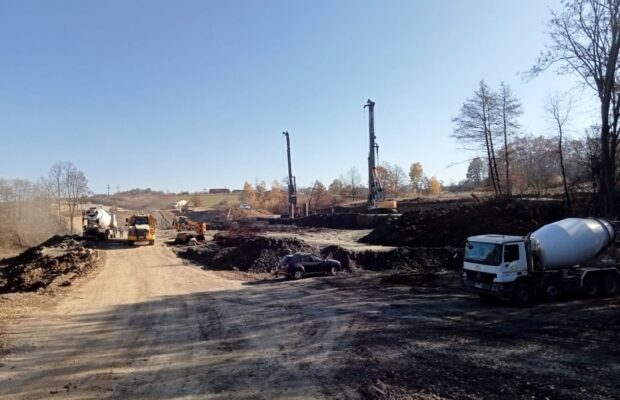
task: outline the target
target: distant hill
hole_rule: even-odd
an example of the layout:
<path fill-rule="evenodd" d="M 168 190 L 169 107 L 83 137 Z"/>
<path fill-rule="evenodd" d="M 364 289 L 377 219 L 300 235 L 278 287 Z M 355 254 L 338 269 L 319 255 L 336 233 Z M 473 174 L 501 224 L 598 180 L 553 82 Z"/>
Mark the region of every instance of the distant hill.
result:
<path fill-rule="evenodd" d="M 166 193 L 149 189 L 134 189 L 109 195 L 96 194 L 86 199 L 91 203 L 109 206 L 115 206 L 131 210 L 149 211 L 167 209 L 171 208 L 173 203 L 182 200 L 187 200 L 190 207 L 195 208 L 216 208 L 220 207 L 224 208 L 237 206 L 241 204 L 240 193 L 219 193 L 215 194 L 201 193 L 182 193 L 178 194 L 174 193 Z"/>

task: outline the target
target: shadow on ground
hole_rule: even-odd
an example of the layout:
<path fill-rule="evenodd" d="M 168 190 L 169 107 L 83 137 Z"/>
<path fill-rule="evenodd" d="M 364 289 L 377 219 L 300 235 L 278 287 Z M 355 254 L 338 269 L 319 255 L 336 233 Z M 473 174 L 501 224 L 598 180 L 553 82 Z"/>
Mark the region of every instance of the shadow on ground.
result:
<path fill-rule="evenodd" d="M 75 328 L 66 332 L 67 319 L 45 321 L 45 328 L 51 336 L 60 338 L 39 348 L 21 348 L 19 357 L 0 367 L 0 398 L 44 398 L 51 395 L 82 397 L 171 399 L 180 397 L 225 399 L 294 398 L 435 398 L 490 398 L 613 399 L 620 393 L 618 332 L 620 319 L 617 298 L 548 304 L 524 310 L 485 304 L 451 286 L 412 289 L 408 286 L 385 285 L 376 275 L 305 279 L 300 281 L 274 281 L 267 284 L 245 286 L 241 289 L 156 298 L 147 302 L 117 306 L 101 313 L 67 317 Z"/>

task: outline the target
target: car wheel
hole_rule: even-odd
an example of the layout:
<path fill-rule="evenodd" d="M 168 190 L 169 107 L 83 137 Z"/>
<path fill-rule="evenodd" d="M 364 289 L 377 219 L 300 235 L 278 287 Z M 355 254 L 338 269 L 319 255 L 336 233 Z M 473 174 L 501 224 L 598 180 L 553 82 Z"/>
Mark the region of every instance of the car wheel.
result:
<path fill-rule="evenodd" d="M 529 285 L 521 283 L 516 285 L 512 294 L 511 301 L 512 304 L 518 307 L 527 307 L 531 305 L 533 301 L 534 296 L 533 292 L 529 286 Z"/>
<path fill-rule="evenodd" d="M 613 296 L 617 295 L 620 290 L 620 284 L 617 273 L 606 273 L 603 277 L 601 284 L 602 294 L 605 296 Z"/>
<path fill-rule="evenodd" d="M 304 275 L 303 271 L 299 269 L 298 269 L 294 271 L 292 275 L 292 279 L 296 280 L 301 279 Z"/>
<path fill-rule="evenodd" d="M 584 278 L 581 293 L 586 298 L 592 298 L 597 297 L 600 293 L 600 283 L 598 279 L 591 275 L 589 275 Z"/>
<path fill-rule="evenodd" d="M 333 276 L 337 275 L 338 271 L 338 270 L 335 266 L 331 266 L 329 270 L 328 271 L 328 275 Z"/>

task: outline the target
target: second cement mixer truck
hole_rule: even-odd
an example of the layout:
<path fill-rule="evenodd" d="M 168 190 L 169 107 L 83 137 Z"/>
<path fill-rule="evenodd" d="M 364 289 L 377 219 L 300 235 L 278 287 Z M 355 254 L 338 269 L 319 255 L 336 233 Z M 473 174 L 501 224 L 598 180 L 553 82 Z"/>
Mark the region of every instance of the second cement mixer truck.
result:
<path fill-rule="evenodd" d="M 468 237 L 464 254 L 463 280 L 466 287 L 476 292 L 483 298 L 497 298 L 510 301 L 519 306 L 528 306 L 538 297 L 551 301 L 559 299 L 565 291 L 579 291 L 584 297 L 610 296 L 618 294 L 620 290 L 620 274 L 615 244 L 616 230 L 613 224 L 607 220 L 590 218 L 570 218 L 546 225 L 524 237 L 491 234 Z"/>
<path fill-rule="evenodd" d="M 83 236 L 86 238 L 102 239 L 104 240 L 116 236 L 117 228 L 118 228 L 116 215 L 113 210 L 109 212 L 101 207 L 92 207 L 87 210 L 83 211 L 82 217 L 83 227 Z"/>

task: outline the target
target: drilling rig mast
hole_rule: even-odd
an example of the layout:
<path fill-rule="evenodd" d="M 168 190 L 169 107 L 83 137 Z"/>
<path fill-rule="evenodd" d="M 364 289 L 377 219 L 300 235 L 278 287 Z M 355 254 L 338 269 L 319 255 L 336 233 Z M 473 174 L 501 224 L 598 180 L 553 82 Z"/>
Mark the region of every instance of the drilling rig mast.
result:
<path fill-rule="evenodd" d="M 369 185 L 368 206 L 369 209 L 373 209 L 378 207 L 380 202 L 384 201 L 385 198 L 383 189 L 378 177 L 376 167 L 376 162 L 375 151 L 377 151 L 377 157 L 378 155 L 378 146 L 375 142 L 376 138 L 374 128 L 374 109 L 375 103 L 369 99 L 364 107 L 369 109 L 369 145 L 368 168 Z"/>
<path fill-rule="evenodd" d="M 292 174 L 291 155 L 289 134 L 287 130 L 282 134 L 286 136 L 287 151 L 288 169 L 288 184 L 289 214 L 290 218 L 295 218 L 295 211 L 297 202 L 296 183 L 295 177 Z"/>

